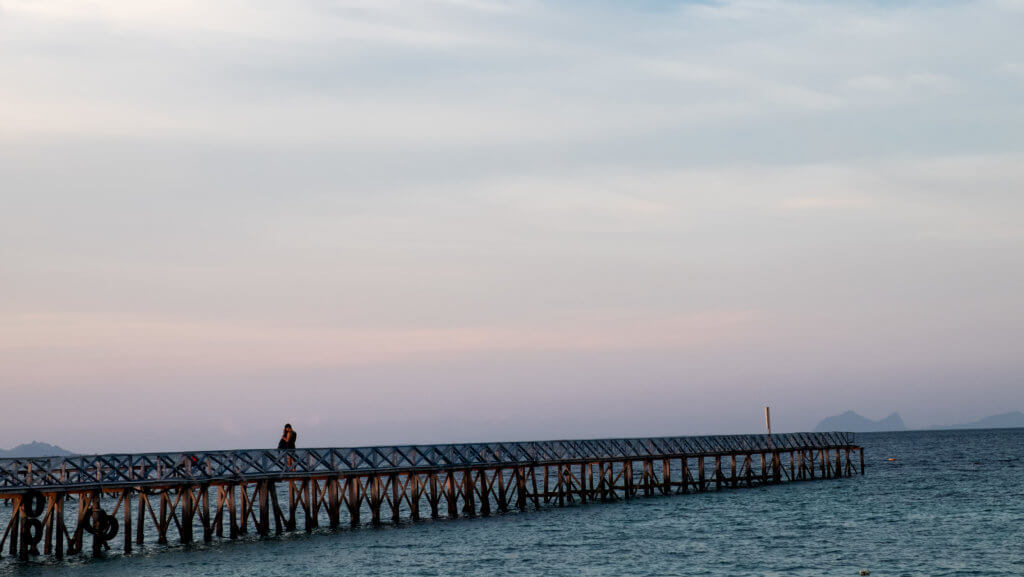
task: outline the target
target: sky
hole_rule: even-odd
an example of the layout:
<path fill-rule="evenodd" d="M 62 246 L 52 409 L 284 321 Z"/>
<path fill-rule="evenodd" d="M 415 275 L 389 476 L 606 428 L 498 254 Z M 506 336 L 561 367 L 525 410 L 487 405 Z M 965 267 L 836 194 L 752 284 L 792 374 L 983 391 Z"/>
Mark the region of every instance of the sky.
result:
<path fill-rule="evenodd" d="M 244 1 L 0 0 L 0 448 L 39 439 L 82 452 L 147 451 L 275 446 L 283 422 L 293 423 L 303 446 L 762 432 L 764 405 L 771 405 L 775 431 L 810 430 L 823 418 L 851 409 L 876 419 L 898 410 L 911 428 L 968 421 L 1024 407 L 1024 37 L 1024 1 L 897 2 L 472 0 Z"/>

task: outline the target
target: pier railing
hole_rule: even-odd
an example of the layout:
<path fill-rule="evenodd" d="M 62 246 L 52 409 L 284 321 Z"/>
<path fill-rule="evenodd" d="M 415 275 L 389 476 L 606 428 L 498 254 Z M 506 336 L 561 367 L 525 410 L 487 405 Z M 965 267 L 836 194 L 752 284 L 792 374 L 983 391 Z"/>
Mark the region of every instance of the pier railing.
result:
<path fill-rule="evenodd" d="M 15 493 L 30 489 L 64 489 L 157 485 L 173 482 L 247 481 L 327 475 L 466 468 L 494 466 L 537 465 L 648 458 L 695 457 L 762 452 L 841 448 L 853 445 L 855 436 L 847 431 L 764 435 L 690 436 L 645 438 L 356 447 L 352 448 L 316 448 L 289 450 L 246 450 L 87 455 L 64 457 L 22 458 L 0 459 L 0 493 Z"/>

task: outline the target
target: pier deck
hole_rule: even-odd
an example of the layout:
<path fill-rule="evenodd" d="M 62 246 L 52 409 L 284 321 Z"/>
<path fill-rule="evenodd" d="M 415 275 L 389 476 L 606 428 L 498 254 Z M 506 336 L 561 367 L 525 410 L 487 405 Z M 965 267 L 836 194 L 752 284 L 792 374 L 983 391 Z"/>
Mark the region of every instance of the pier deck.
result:
<path fill-rule="evenodd" d="M 0 459 L 0 499 L 11 500 L 11 513 L 0 541 L 0 550 L 24 560 L 39 554 L 57 557 L 83 553 L 88 534 L 93 555 L 100 556 L 113 545 L 125 553 L 149 540 L 167 545 L 173 531 L 180 544 L 217 538 L 235 539 L 252 531 L 261 537 L 296 530 L 301 518 L 303 530 L 359 524 L 368 516 L 372 524 L 407 519 L 471 516 L 551 506 L 726 489 L 863 474 L 863 450 L 847 432 L 762 435 L 697 436 L 648 438 L 275 450 L 202 451 L 146 454 L 117 454 L 46 458 Z"/>

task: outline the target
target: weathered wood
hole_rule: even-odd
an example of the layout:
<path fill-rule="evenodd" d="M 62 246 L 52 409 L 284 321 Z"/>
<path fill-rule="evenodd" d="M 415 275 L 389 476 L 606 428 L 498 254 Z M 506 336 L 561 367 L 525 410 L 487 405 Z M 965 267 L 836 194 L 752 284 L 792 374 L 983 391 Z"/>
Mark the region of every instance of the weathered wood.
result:
<path fill-rule="evenodd" d="M 536 476 L 536 467 L 529 467 L 529 476 L 531 480 L 532 490 L 533 490 L 532 497 L 533 502 L 536 509 L 540 509 L 540 503 L 538 493 L 537 481 Z"/>
<path fill-rule="evenodd" d="M 259 503 L 259 521 L 257 527 L 257 534 L 266 538 L 270 533 L 270 517 L 271 513 L 270 504 L 270 498 L 271 494 L 270 487 L 270 481 L 260 481 L 257 486 Z"/>
<path fill-rule="evenodd" d="M 478 485 L 478 491 L 480 515 L 485 517 L 490 515 L 491 511 L 490 504 L 490 498 L 492 485 L 495 477 L 494 470 L 492 469 L 492 475 L 488 478 L 487 470 L 481 469 L 477 471 Z"/>
<path fill-rule="evenodd" d="M 436 471 L 429 474 L 429 493 L 428 500 L 431 510 L 431 518 L 435 519 L 439 518 L 439 510 L 440 494 L 438 488 L 438 477 Z"/>
<path fill-rule="evenodd" d="M 456 488 L 456 482 L 454 476 L 454 471 L 448 471 L 445 478 L 446 496 L 445 494 L 448 511 L 448 518 L 454 519 L 458 517 L 458 504 Z"/>
<path fill-rule="evenodd" d="M 473 518 L 476 514 L 476 504 L 475 493 L 474 476 L 472 470 L 463 470 L 461 476 L 461 483 L 463 503 L 463 515 Z"/>
<path fill-rule="evenodd" d="M 123 524 L 122 530 L 124 537 L 124 541 L 123 550 L 125 554 L 132 554 L 132 521 L 131 498 L 134 491 L 130 488 L 126 488 L 122 490 Z"/>
<path fill-rule="evenodd" d="M 153 509 L 149 503 L 147 493 L 143 490 L 137 490 L 138 499 L 135 532 L 136 530 L 135 545 L 143 545 L 145 541 L 145 537 L 144 533 L 145 527 L 145 517 L 147 510 L 151 511 Z"/>
<path fill-rule="evenodd" d="M 22 561 L 27 561 L 27 555 L 24 551 L 23 545 L 25 540 L 22 534 L 24 530 L 23 513 L 23 499 L 19 495 L 14 502 L 12 520 L 10 524 L 10 555 L 16 556 Z"/>
<path fill-rule="evenodd" d="M 409 496 L 408 502 L 410 511 L 410 518 L 414 521 L 420 520 L 420 503 L 422 498 L 423 490 L 420 474 L 417 472 L 410 475 Z"/>
<path fill-rule="evenodd" d="M 183 498 L 182 503 L 182 515 L 180 532 L 180 540 L 182 544 L 191 544 L 193 540 L 194 499 L 191 488 L 186 488 L 181 493 Z"/>
<path fill-rule="evenodd" d="M 65 493 L 55 493 L 54 514 L 56 523 L 55 528 L 55 556 L 58 560 L 64 558 L 64 545 L 67 534 L 67 530 L 64 518 L 64 511 Z"/>
<path fill-rule="evenodd" d="M 339 484 L 339 479 L 336 475 L 327 479 L 328 502 L 327 507 L 329 523 L 329 528 L 333 530 L 339 527 L 340 523 L 340 498 L 339 493 L 340 489 Z"/>
<path fill-rule="evenodd" d="M 304 515 L 304 528 L 306 532 L 310 532 L 314 529 L 318 527 L 318 519 L 316 502 L 319 497 L 319 488 L 315 479 L 307 479 L 305 482 L 305 499 L 303 511 Z"/>
<path fill-rule="evenodd" d="M 346 503 L 349 514 L 350 521 L 350 525 L 354 527 L 359 525 L 360 521 L 361 505 L 363 497 L 362 486 L 358 477 L 345 477 L 345 483 L 348 489 Z"/>
<path fill-rule="evenodd" d="M 525 511 L 527 507 L 527 489 L 525 468 L 521 466 L 515 467 L 517 495 L 516 494 L 517 504 L 517 508 L 521 511 Z"/>
<path fill-rule="evenodd" d="M 92 518 L 94 525 L 97 529 L 100 525 L 99 521 L 101 517 L 101 498 L 102 494 L 98 489 L 92 493 L 91 504 Z M 102 556 L 102 551 L 103 541 L 100 535 L 100 531 L 96 530 L 92 537 L 92 551 L 93 557 L 98 557 Z"/>
<path fill-rule="evenodd" d="M 228 484 L 224 489 L 227 502 L 229 531 L 229 539 L 233 540 L 237 538 L 239 534 L 238 520 L 237 517 L 235 492 L 236 484 Z"/>
<path fill-rule="evenodd" d="M 399 478 L 397 474 L 392 474 L 388 476 L 388 481 L 391 491 L 391 497 L 388 503 L 392 514 L 392 522 L 397 523 L 401 520 L 400 512 L 401 497 L 399 492 L 401 488 L 399 482 Z"/>
<path fill-rule="evenodd" d="M 288 513 L 287 518 L 283 520 L 285 530 L 290 531 L 294 531 L 297 525 L 296 516 L 297 502 L 298 497 L 295 484 L 295 480 L 288 480 L 287 488 L 288 506 Z"/>
<path fill-rule="evenodd" d="M 633 460 L 628 460 L 623 463 L 623 474 L 625 489 L 624 488 L 626 500 L 630 500 L 634 493 L 633 466 Z"/>
<path fill-rule="evenodd" d="M 509 508 L 505 483 L 505 479 L 504 470 L 500 469 L 497 472 L 497 482 L 498 486 L 497 499 L 498 510 L 502 513 L 507 512 Z"/>

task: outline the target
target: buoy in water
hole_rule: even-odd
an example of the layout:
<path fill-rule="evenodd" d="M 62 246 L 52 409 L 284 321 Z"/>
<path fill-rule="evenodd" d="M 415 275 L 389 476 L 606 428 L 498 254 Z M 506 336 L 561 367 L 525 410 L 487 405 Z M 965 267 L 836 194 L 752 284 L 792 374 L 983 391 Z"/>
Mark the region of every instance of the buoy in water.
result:
<path fill-rule="evenodd" d="M 860 569 L 859 575 L 863 576 L 867 576 L 870 575 L 871 571 L 866 569 L 862 569 L 861 571 Z"/>
<path fill-rule="evenodd" d="M 891 462 L 893 461 L 896 461 L 896 458 L 892 457 L 891 457 L 886 460 Z"/>

